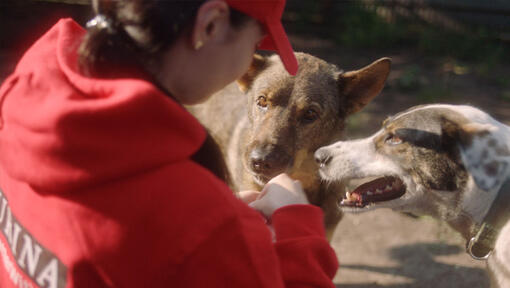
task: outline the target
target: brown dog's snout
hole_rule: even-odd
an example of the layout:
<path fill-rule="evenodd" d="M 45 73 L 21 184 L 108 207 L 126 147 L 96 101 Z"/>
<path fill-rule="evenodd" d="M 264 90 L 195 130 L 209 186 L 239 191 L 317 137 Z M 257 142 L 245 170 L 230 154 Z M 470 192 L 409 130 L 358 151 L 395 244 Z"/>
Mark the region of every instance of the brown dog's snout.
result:
<path fill-rule="evenodd" d="M 250 153 L 250 164 L 251 168 L 254 172 L 264 174 L 269 176 L 275 175 L 284 171 L 288 165 L 290 160 L 290 156 L 286 153 L 282 149 L 275 145 L 265 145 L 253 149 Z"/>
<path fill-rule="evenodd" d="M 326 165 L 331 161 L 332 157 L 328 150 L 324 148 L 319 148 L 314 154 L 315 160 L 317 164 L 321 167 L 325 166 Z"/>

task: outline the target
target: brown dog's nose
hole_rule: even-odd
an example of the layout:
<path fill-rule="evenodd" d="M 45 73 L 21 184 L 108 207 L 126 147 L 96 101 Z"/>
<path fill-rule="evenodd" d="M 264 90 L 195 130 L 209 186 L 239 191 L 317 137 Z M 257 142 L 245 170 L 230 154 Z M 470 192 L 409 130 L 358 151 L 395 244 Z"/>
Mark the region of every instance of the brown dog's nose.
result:
<path fill-rule="evenodd" d="M 325 149 L 323 149 L 321 148 L 314 153 L 315 160 L 317 164 L 321 167 L 323 167 L 329 163 L 331 161 L 332 157 L 330 153 Z"/>
<path fill-rule="evenodd" d="M 250 162 L 251 168 L 254 172 L 263 174 L 268 175 L 275 175 L 284 171 L 286 168 L 290 159 L 290 158 L 285 152 L 274 145 L 265 145 L 267 146 L 258 147 L 252 150 L 250 154 Z"/>

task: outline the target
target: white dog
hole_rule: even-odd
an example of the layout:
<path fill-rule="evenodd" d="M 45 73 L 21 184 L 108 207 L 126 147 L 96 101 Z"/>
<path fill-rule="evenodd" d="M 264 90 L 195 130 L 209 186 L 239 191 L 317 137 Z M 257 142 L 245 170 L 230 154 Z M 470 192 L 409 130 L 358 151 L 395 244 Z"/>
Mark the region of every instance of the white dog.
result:
<path fill-rule="evenodd" d="M 465 237 L 467 252 L 476 259 L 487 261 L 494 287 L 510 287 L 510 127 L 495 120 L 486 113 L 469 106 L 439 105 L 428 105 L 414 107 L 386 120 L 381 130 L 366 139 L 350 141 L 341 141 L 315 151 L 316 160 L 319 164 L 321 178 L 328 182 L 347 182 L 352 179 L 375 178 L 347 193 L 339 205 L 344 212 L 360 212 L 382 207 L 419 214 L 427 214 L 444 220 Z"/>

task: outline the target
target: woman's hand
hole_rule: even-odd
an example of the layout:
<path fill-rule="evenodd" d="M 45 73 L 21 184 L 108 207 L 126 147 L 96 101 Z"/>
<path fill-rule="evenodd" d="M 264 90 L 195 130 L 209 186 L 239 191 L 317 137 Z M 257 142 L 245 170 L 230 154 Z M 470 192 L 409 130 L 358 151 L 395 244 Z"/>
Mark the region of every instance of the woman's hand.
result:
<path fill-rule="evenodd" d="M 261 192 L 252 190 L 244 190 L 246 191 L 241 191 L 237 193 L 238 198 L 245 203 L 248 204 L 256 200 L 260 196 Z"/>
<path fill-rule="evenodd" d="M 299 204 L 309 204 L 305 193 L 299 181 L 291 179 L 287 174 L 283 173 L 275 177 L 269 181 L 258 195 L 255 200 L 248 202 L 250 206 L 264 214 L 265 217 L 270 218 L 275 211 L 280 208 L 288 205 Z M 246 193 L 245 196 L 251 195 L 250 197 L 253 197 L 255 193 Z"/>

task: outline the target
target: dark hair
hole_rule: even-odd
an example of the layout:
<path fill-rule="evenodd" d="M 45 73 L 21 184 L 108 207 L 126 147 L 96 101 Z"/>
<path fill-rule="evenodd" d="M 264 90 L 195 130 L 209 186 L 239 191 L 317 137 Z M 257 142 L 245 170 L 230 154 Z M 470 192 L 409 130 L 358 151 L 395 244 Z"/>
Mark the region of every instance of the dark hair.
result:
<path fill-rule="evenodd" d="M 107 21 L 108 25 L 91 25 L 79 48 L 79 68 L 83 75 L 104 78 L 139 77 L 146 78 L 147 75 L 143 64 L 154 60 L 157 55 L 173 44 L 179 35 L 187 31 L 192 23 L 199 8 L 205 0 L 93 0 L 93 4 L 96 14 L 104 16 Z M 231 8 L 230 21 L 235 28 L 244 24 L 248 18 L 248 16 Z"/>

